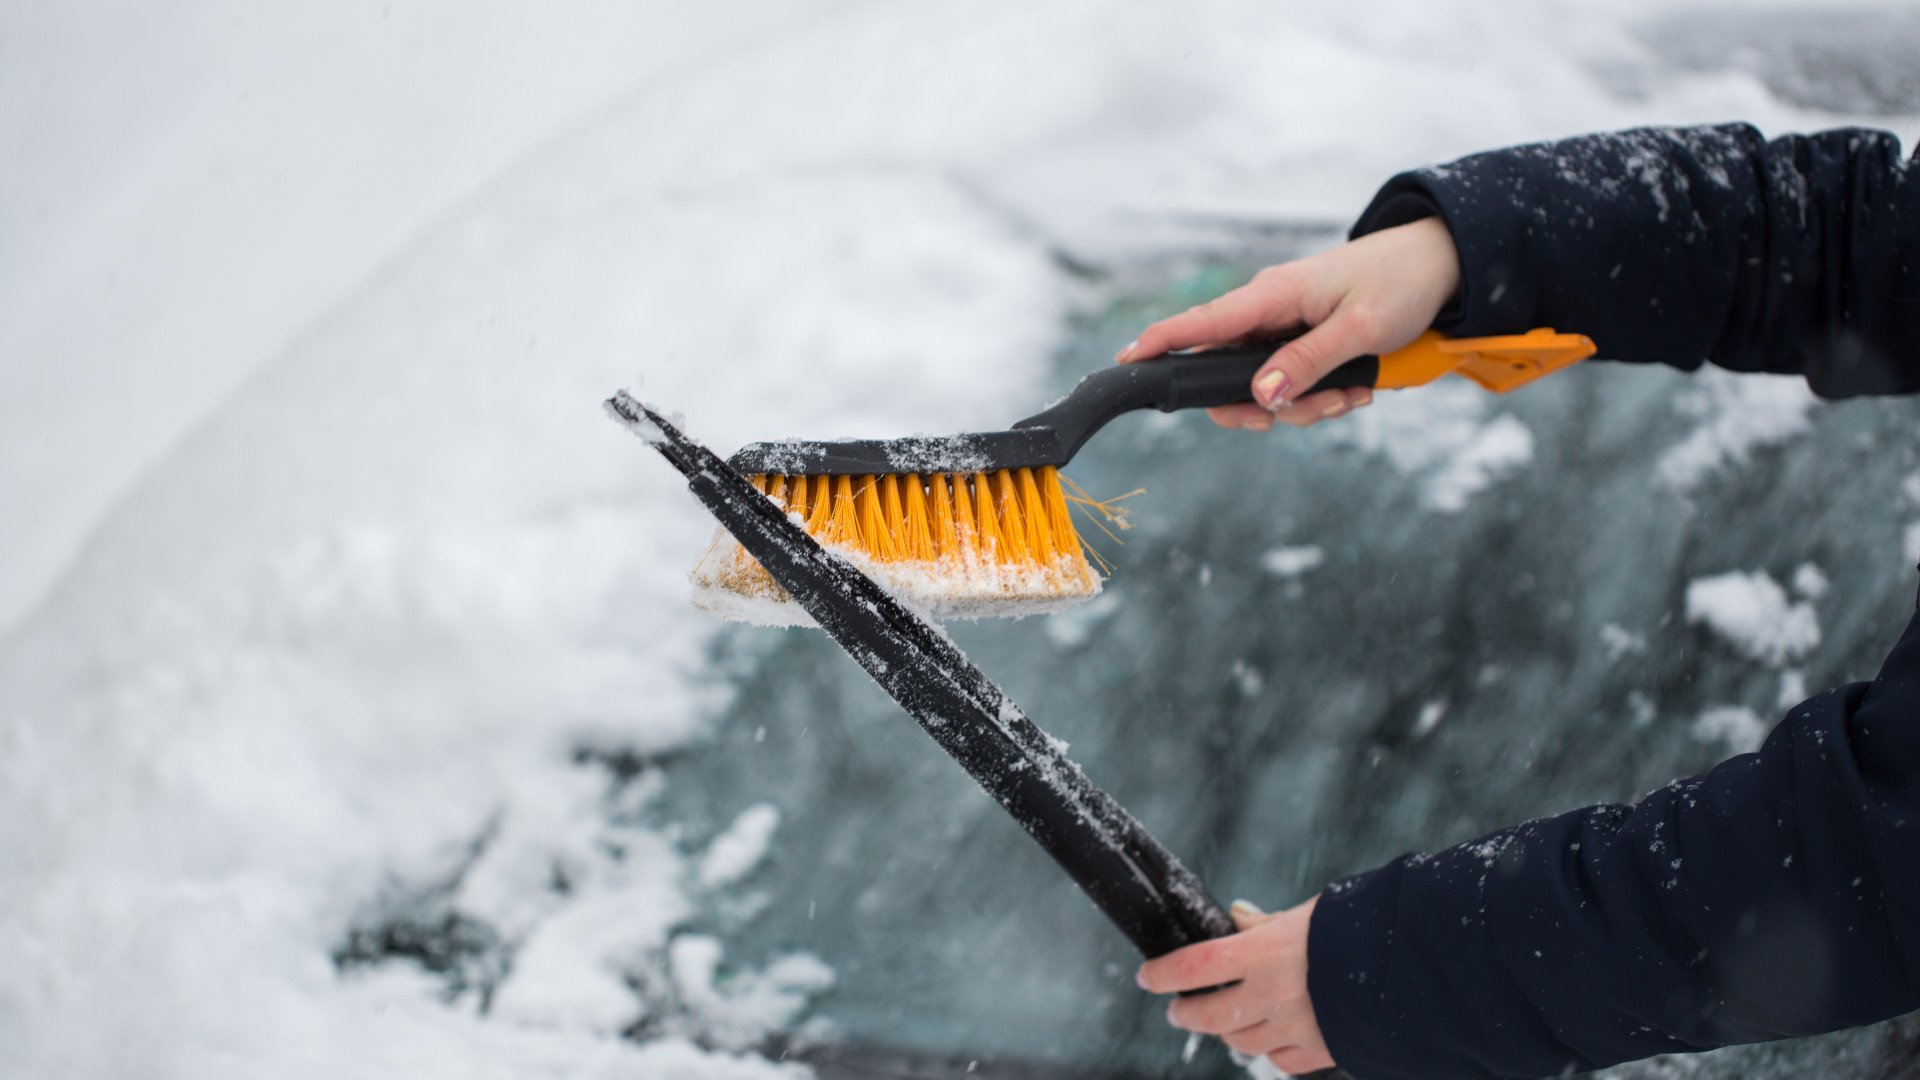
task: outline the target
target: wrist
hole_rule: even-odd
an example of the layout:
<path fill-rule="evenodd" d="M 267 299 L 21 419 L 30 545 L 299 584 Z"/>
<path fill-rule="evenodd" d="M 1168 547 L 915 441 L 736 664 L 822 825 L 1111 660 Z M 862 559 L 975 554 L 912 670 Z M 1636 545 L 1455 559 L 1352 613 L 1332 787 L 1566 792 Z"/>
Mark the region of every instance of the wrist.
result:
<path fill-rule="evenodd" d="M 1419 268 L 1420 292 L 1429 299 L 1428 326 L 1432 325 L 1446 310 L 1459 308 L 1463 280 L 1459 252 L 1451 233 L 1442 218 L 1434 214 L 1399 227 L 1406 231 L 1415 251 L 1415 265 Z"/>

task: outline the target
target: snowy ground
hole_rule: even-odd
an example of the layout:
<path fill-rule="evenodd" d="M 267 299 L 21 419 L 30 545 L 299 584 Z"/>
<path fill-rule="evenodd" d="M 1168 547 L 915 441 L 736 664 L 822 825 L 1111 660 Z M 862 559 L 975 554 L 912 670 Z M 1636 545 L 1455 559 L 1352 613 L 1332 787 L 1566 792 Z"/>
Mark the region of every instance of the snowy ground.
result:
<path fill-rule="evenodd" d="M 831 982 L 831 956 L 729 957 L 727 940 L 683 929 L 714 905 L 751 905 L 754 863 L 781 840 L 779 818 L 742 791 L 735 826 L 704 846 L 641 819 L 659 778 L 582 771 L 582 755 L 643 762 L 698 739 L 716 703 L 702 669 L 709 624 L 685 607 L 683 576 L 709 527 L 663 466 L 600 417 L 597 401 L 621 384 L 683 411 L 691 431 L 722 447 L 765 436 L 968 429 L 1032 400 L 1040 365 L 1081 295 L 1057 258 L 1153 244 L 1220 217 L 1323 221 L 1348 217 L 1394 168 L 1519 139 L 1626 124 L 1746 118 L 1780 131 L 1851 119 L 1787 103 L 1750 68 L 1661 54 L 1634 31 L 1673 5 L 1381 3 L 1367 7 L 1222 1 L 1119 13 L 1103 4 L 715 5 L 669 11 L 581 5 L 540 18 L 388 3 L 274 24 L 211 4 L 109 17 L 48 10 L 0 14 L 0 119 L 9 161 L 0 193 L 0 517 L 7 521 L 0 688 L 0 1036 L 11 1076 L 785 1076 L 805 1072 L 751 1053 Z M 486 993 L 454 994 L 410 964 L 352 964 L 355 932 L 425 895 L 450 895 L 510 946 Z M 1435 478 L 1435 507 L 1463 504 L 1530 450 L 1525 435 L 1491 423 L 1417 447 L 1418 411 L 1353 431 L 1405 469 L 1463 450 L 1471 468 Z M 1807 603 L 1812 588 L 1732 580 L 1703 584 L 1698 618 L 1746 647 L 1786 659 L 1806 644 L 1741 639 L 1740 612 Z M 1747 451 L 1754 439 L 1707 406 L 1698 447 L 1664 467 L 1674 485 Z M 1715 716 L 1705 736 L 1744 738 L 1743 717 Z M 1309 573 L 1314 557 L 1275 557 L 1274 574 Z M 1791 433 L 1793 403 L 1757 411 Z"/>

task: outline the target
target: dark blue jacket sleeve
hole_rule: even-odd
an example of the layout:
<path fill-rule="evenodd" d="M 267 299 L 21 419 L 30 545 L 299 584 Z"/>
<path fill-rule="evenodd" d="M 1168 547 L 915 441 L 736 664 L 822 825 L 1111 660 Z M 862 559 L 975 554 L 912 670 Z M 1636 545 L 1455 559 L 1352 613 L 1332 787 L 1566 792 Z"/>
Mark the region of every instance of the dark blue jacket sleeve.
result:
<path fill-rule="evenodd" d="M 1756 753 L 1736 756 L 1703 776 L 1675 782 L 1632 805 L 1600 805 L 1509 829 L 1435 854 L 1415 854 L 1325 889 L 1309 926 L 1309 991 L 1334 1060 L 1358 1078 L 1538 1077 L 1645 1057 L 1826 1031 L 1885 1019 L 1920 1007 L 1920 615 L 1916 615 L 1874 681 L 1831 690 L 1796 707 Z"/>
<path fill-rule="evenodd" d="M 1446 221 L 1459 249 L 1465 285 L 1459 302 L 1443 316 L 1438 328 L 1460 335 L 1507 333 L 1542 325 L 1590 335 L 1606 358 L 1697 368 L 1705 360 L 1735 370 L 1804 374 L 1814 391 L 1825 397 L 1920 392 L 1920 171 L 1902 158 L 1897 140 L 1886 132 L 1846 129 L 1767 141 L 1749 125 L 1689 129 L 1645 129 L 1493 151 L 1394 177 L 1361 217 L 1356 235 L 1437 213 Z"/>
<path fill-rule="evenodd" d="M 1794 708 L 1760 749 L 1626 805 L 1592 807 L 1513 828 L 1436 854 L 1416 854 L 1326 888 L 1310 924 L 1309 991 L 1333 1057 L 1359 1079 L 1546 1076 L 1667 1053 L 1814 1033 L 1885 1019 L 1920 1007 L 1920 616 L 1915 617 L 1874 682 L 1833 689 Z M 1394 178 L 1362 218 L 1357 233 L 1440 213 L 1461 250 L 1464 290 L 1440 327 L 1462 335 L 1507 332 L 1543 325 L 1589 333 L 1611 358 L 1801 374 L 1828 397 L 1920 391 L 1920 192 L 1890 135 L 1851 130 L 1765 142 L 1748 126 L 1639 132 L 1494 152 Z"/>

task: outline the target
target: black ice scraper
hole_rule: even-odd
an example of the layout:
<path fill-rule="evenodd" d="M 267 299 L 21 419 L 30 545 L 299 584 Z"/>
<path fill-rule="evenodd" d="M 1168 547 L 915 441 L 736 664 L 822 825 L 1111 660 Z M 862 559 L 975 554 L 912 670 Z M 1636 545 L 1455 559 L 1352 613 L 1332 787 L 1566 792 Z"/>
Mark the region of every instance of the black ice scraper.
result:
<path fill-rule="evenodd" d="M 1010 699 L 937 630 L 840 557 L 827 551 L 742 474 L 623 391 L 606 402 L 610 413 L 660 451 L 688 480 L 690 487 L 723 526 L 824 630 L 1026 829 L 1141 952 L 1150 959 L 1192 943 L 1234 932 L 1232 921 L 1194 876 L 1111 797 L 1094 785 Z"/>

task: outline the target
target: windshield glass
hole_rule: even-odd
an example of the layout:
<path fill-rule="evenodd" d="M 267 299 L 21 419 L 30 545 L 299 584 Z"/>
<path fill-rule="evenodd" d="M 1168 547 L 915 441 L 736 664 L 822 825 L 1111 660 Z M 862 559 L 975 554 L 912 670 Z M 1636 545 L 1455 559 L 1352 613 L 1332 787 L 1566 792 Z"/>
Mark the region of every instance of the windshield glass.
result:
<path fill-rule="evenodd" d="M 1098 600 L 1065 614 L 951 625 L 956 642 L 1226 901 L 1243 896 L 1271 909 L 1405 852 L 1445 846 L 1536 816 L 1637 795 L 1753 747 L 1787 707 L 1823 688 L 1870 675 L 1914 600 L 1901 534 L 1920 509 L 1901 502 L 1905 461 L 1878 448 L 1902 444 L 1912 408 L 1899 400 L 1819 407 L 1799 380 L 1595 364 L 1499 398 L 1457 381 L 1383 399 L 1349 420 L 1263 436 L 1218 430 L 1196 415 L 1130 414 L 1094 439 L 1067 472 L 1097 498 L 1138 489 L 1123 545 L 1087 529 L 1115 570 Z M 781 844 L 745 889 L 762 901 L 713 927 L 759 951 L 801 947 L 827 959 L 840 978 L 817 1006 L 843 1037 L 803 1053 L 817 1062 L 889 1060 L 1136 1072 L 1206 1076 L 1229 1066 L 1216 1045 L 1180 1072 L 1184 1040 L 1131 981 L 1139 957 L 1014 824 L 821 633 L 730 626 L 714 640 L 711 668 L 733 692 L 710 743 L 668 765 L 664 818 L 716 832 L 753 802 L 780 808 Z M 1144 260 L 1118 276 L 1057 358 L 1056 391 L 1109 357 L 1141 322 L 1232 286 L 1256 266 L 1294 253 L 1290 237 L 1264 249 Z M 1786 1075 L 1859 1054 L 1882 1037 L 1872 1030 L 1711 1056 L 1691 1076 Z M 1759 641 L 1770 619 L 1814 629 L 1797 640 Z"/>

